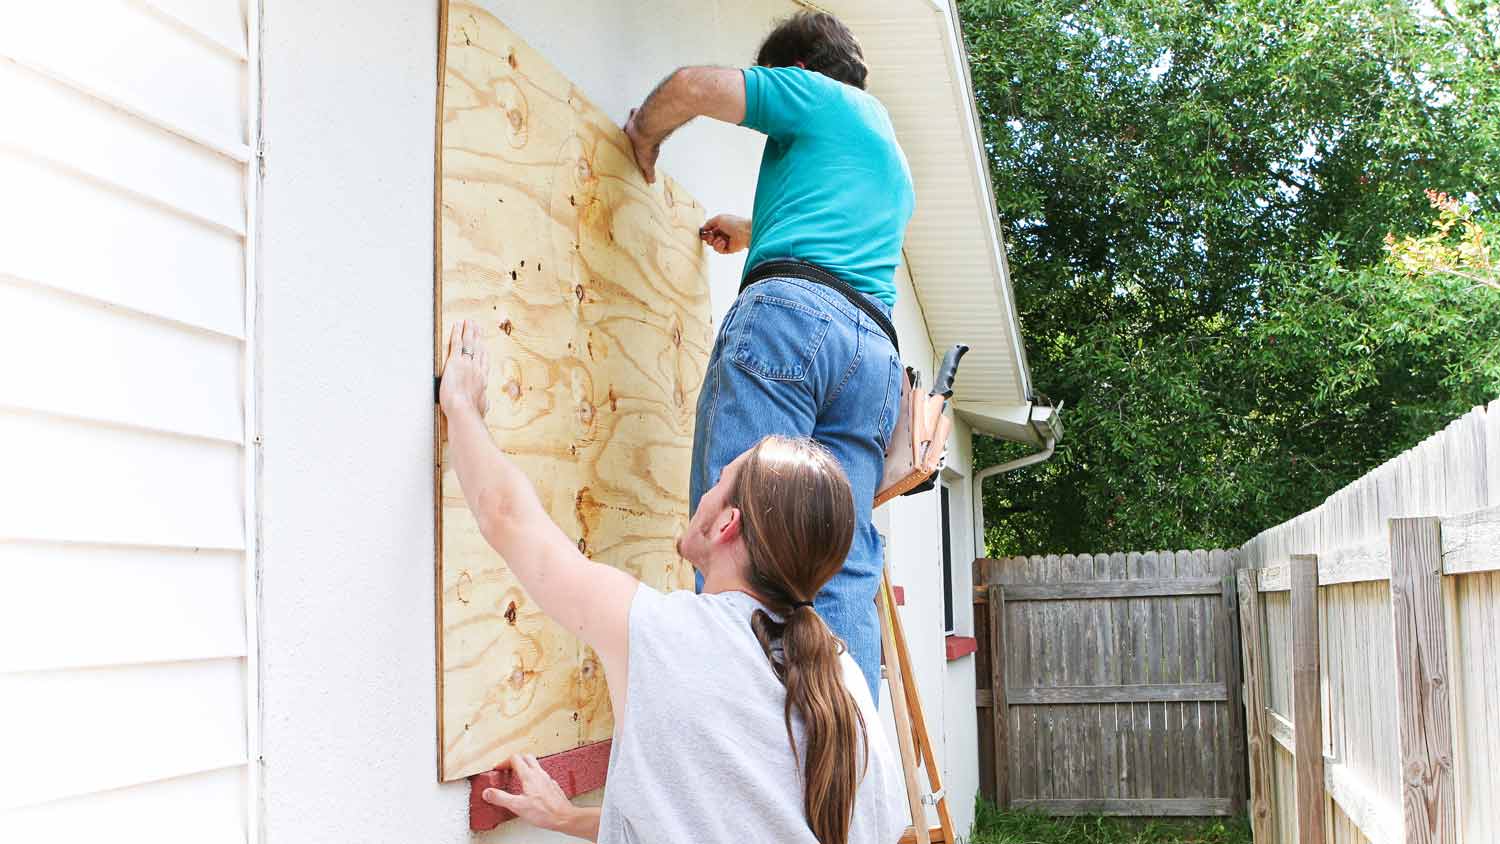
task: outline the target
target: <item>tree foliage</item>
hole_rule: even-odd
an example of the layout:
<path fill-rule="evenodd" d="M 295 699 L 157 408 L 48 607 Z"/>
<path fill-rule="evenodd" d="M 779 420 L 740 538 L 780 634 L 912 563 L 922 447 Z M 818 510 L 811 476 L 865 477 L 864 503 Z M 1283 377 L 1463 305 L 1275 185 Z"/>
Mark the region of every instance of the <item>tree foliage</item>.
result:
<path fill-rule="evenodd" d="M 1500 293 L 1455 275 L 1494 258 L 1494 217 L 1500 210 L 1500 5 L 1496 1 L 1284 0 L 964 0 L 960 9 L 1036 392 L 1067 405 L 1065 439 L 1050 462 L 991 481 L 985 507 L 992 554 L 1230 545 L 1315 505 L 1328 494 L 1500 390 Z M 976 463 L 1014 457 L 1015 447 L 976 438 Z M 1439 214 L 1434 228 L 1426 188 L 1465 198 Z"/>

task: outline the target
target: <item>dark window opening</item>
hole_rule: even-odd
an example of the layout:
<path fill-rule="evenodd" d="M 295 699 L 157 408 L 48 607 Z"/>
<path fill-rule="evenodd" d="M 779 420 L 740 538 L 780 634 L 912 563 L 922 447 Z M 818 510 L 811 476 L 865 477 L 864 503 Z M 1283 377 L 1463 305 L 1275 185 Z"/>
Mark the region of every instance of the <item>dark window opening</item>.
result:
<path fill-rule="evenodd" d="M 944 633 L 954 632 L 954 613 L 950 510 L 950 497 L 948 485 L 944 484 L 940 486 L 942 561 L 944 616 Z"/>

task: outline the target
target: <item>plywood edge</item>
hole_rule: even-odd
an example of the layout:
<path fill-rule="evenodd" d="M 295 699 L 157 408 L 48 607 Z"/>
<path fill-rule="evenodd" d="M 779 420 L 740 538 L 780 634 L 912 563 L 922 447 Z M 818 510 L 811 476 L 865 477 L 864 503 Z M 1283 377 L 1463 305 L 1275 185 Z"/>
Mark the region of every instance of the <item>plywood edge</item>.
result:
<path fill-rule="evenodd" d="M 444 335 L 442 321 L 442 223 L 443 181 L 442 177 L 444 108 L 446 79 L 449 0 L 439 0 L 438 17 L 434 146 L 433 275 L 433 372 L 435 386 L 441 374 Z M 435 756 L 438 781 L 445 781 L 445 749 L 447 742 L 444 721 L 444 635 L 442 565 L 442 487 L 443 465 L 442 457 L 444 422 L 435 389 L 433 411 L 433 460 L 434 546 L 433 569 L 435 620 L 435 661 L 436 731 Z"/>

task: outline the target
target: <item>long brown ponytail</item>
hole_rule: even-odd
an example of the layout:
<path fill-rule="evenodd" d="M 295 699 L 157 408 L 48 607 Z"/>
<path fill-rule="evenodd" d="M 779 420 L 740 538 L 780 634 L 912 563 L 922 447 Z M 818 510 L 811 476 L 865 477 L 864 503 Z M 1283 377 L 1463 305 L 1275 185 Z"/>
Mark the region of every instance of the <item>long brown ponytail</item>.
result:
<path fill-rule="evenodd" d="M 866 724 L 844 682 L 840 656 L 845 647 L 808 603 L 843 564 L 852 541 L 854 514 L 851 487 L 838 463 L 826 449 L 810 440 L 768 437 L 760 442 L 740 469 L 729 499 L 742 513 L 742 531 L 749 558 L 748 579 L 762 601 L 783 620 L 757 609 L 750 623 L 774 670 L 787 689 L 784 717 L 794 757 L 799 756 L 791 725 L 794 709 L 802 718 L 806 743 L 803 765 L 804 807 L 808 824 L 820 844 L 847 844 L 856 792 L 867 764 Z"/>

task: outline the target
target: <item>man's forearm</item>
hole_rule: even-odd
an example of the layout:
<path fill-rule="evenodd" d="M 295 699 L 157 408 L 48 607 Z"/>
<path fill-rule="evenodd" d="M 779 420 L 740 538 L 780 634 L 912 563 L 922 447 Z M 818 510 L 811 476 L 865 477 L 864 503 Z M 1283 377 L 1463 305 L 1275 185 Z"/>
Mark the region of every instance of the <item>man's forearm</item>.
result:
<path fill-rule="evenodd" d="M 667 76 L 648 96 L 634 116 L 636 128 L 644 137 L 655 143 L 663 142 L 670 134 L 695 117 L 707 116 L 728 122 L 739 123 L 744 119 L 744 97 L 743 80 L 738 71 L 726 68 L 704 67 L 683 67 Z"/>

